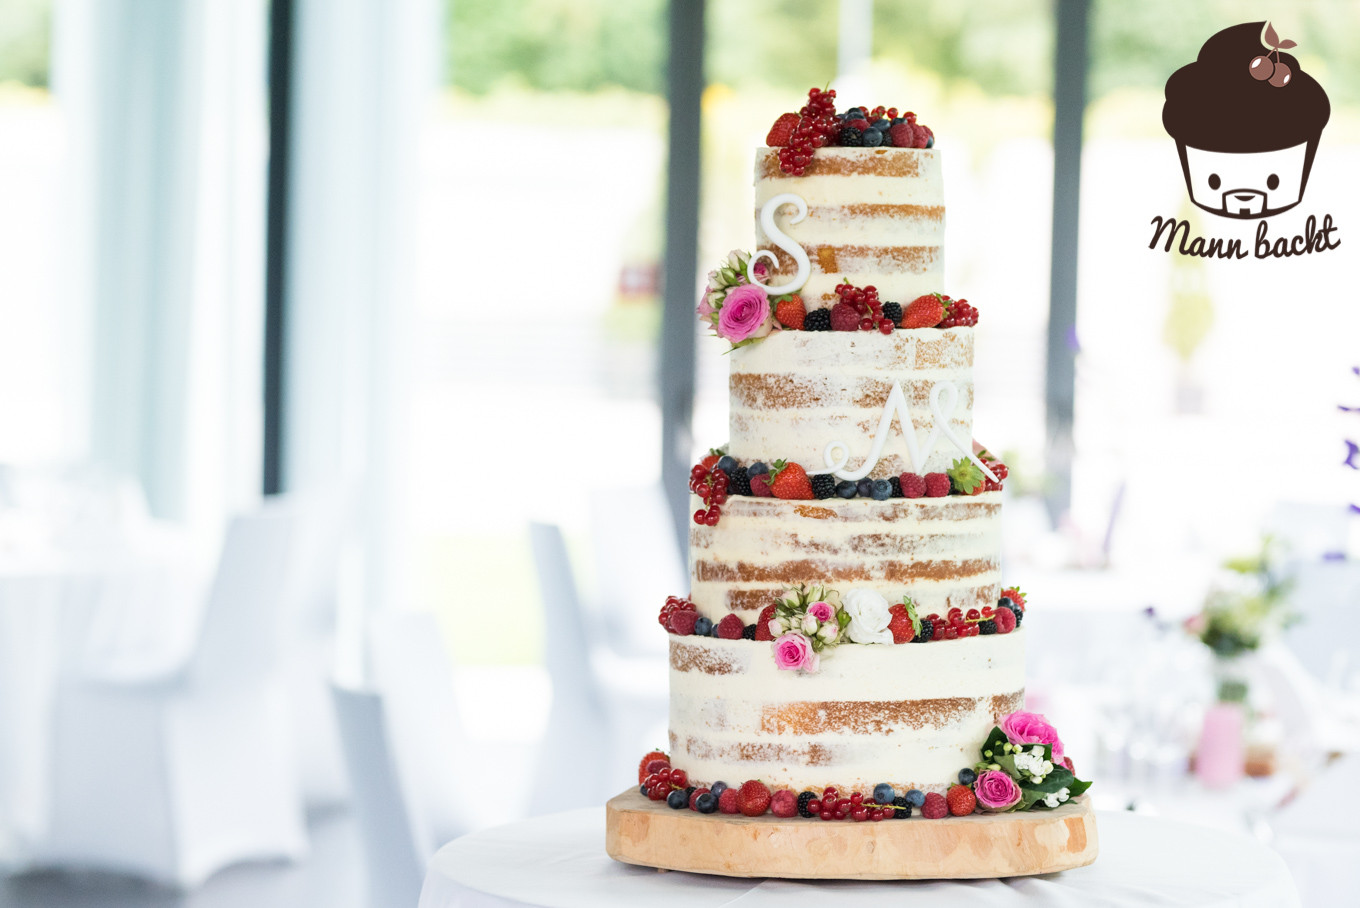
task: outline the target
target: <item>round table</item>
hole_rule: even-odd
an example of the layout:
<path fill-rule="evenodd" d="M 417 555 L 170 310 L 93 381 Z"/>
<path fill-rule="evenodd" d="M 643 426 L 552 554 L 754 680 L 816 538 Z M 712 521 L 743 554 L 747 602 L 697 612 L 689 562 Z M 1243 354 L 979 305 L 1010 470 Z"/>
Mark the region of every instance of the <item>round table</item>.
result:
<path fill-rule="evenodd" d="M 1094 865 L 1053 875 L 977 881 L 807 881 L 735 878 L 656 870 L 615 862 L 604 853 L 605 819 L 603 807 L 544 816 L 467 835 L 444 846 L 429 863 L 419 908 L 483 908 L 530 905 L 563 908 L 646 905 L 650 908 L 716 908 L 737 903 L 743 908 L 819 908 L 851 899 L 866 905 L 897 903 L 907 896 L 913 908 L 946 908 L 1029 905 L 1047 908 L 1102 908 L 1106 906 L 1220 906 L 1236 908 L 1295 908 L 1300 900 L 1289 872 L 1279 855 L 1245 836 L 1121 812 L 1099 812 L 1100 855 Z"/>

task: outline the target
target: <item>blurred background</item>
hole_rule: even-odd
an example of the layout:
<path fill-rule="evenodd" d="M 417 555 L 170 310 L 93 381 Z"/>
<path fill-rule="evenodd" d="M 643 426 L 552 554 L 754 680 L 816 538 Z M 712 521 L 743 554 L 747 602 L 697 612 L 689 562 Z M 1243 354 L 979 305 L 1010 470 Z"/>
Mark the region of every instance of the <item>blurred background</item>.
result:
<path fill-rule="evenodd" d="M 1029 594 L 1029 704 L 1059 725 L 1098 805 L 1241 830 L 1281 849 L 1310 905 L 1335 899 L 1360 852 L 1360 829 L 1329 802 L 1360 750 L 1360 311 L 1350 293 L 1360 275 L 1347 230 L 1360 221 L 1360 7 L 1336 1 L 1288 5 L 1274 22 L 1333 103 L 1302 206 L 1271 221 L 1272 235 L 1301 232 L 1305 213 L 1333 215 L 1339 249 L 1292 259 L 1217 261 L 1150 250 L 1153 216 L 1188 218 L 1195 236 L 1230 232 L 1192 207 L 1160 115 L 1163 83 L 1214 32 L 1241 20 L 1236 4 L 1035 0 L 1007 3 L 585 0 L 0 0 L 0 870 L 0 905 L 413 904 L 424 861 L 447 839 L 471 829 L 604 800 L 629 785 L 638 755 L 666 741 L 666 642 L 653 621 L 665 596 L 686 591 L 683 487 L 690 462 L 726 438 L 726 359 L 691 315 L 703 274 L 730 249 L 751 247 L 751 163 L 772 121 L 829 81 L 842 101 L 912 108 L 933 128 L 944 156 L 949 212 L 947 289 L 978 304 L 975 434 L 1008 463 L 1004 574 Z"/>

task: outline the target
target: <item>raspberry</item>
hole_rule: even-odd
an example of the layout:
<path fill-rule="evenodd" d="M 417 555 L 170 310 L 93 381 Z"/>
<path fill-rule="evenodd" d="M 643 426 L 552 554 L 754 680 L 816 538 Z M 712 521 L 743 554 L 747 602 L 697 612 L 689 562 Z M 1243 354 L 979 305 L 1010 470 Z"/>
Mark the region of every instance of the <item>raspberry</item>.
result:
<path fill-rule="evenodd" d="M 933 131 L 927 126 L 913 123 L 913 127 L 915 132 L 913 147 L 920 148 L 929 148 L 933 147 L 934 141 Z"/>
<path fill-rule="evenodd" d="M 762 783 L 756 780 L 748 780 L 742 784 L 737 793 L 737 808 L 743 814 L 750 817 L 760 816 L 768 810 L 772 801 L 771 791 Z"/>
<path fill-rule="evenodd" d="M 802 331 L 806 317 L 806 309 L 803 301 L 800 296 L 795 294 L 778 302 L 775 308 L 775 316 L 778 322 L 788 328 Z"/>
<path fill-rule="evenodd" d="M 830 498 L 835 495 L 836 483 L 835 477 L 829 473 L 822 473 L 810 477 L 811 485 L 814 497 L 819 500 Z"/>
<path fill-rule="evenodd" d="M 766 137 L 766 145 L 770 147 L 783 147 L 788 145 L 799 122 L 800 118 L 798 113 L 783 113 L 775 122 Z"/>
<path fill-rule="evenodd" d="M 739 790 L 732 788 L 726 788 L 719 797 L 719 810 L 725 814 L 735 814 L 739 812 L 738 803 Z"/>
<path fill-rule="evenodd" d="M 909 148 L 914 147 L 915 133 L 913 126 L 909 123 L 903 122 L 892 126 L 888 130 L 888 136 L 891 146 L 901 148 Z"/>
<path fill-rule="evenodd" d="M 656 751 L 652 751 L 645 755 L 641 760 L 639 764 L 639 783 L 643 782 L 647 776 L 660 770 L 653 769 L 648 765 L 653 762 L 658 761 L 665 762 L 669 767 L 668 757 L 664 752 Z"/>
<path fill-rule="evenodd" d="M 821 308 L 823 309 L 814 309 L 807 313 L 804 323 L 804 330 L 809 331 L 827 331 L 831 330 L 831 313 L 829 309 Z"/>
<path fill-rule="evenodd" d="M 853 306 L 845 302 L 839 302 L 832 307 L 830 314 L 830 322 L 831 330 L 840 331 L 855 331 L 860 329 L 860 316 Z"/>
<path fill-rule="evenodd" d="M 914 628 L 907 607 L 902 603 L 889 607 L 891 617 L 888 627 L 892 633 L 894 644 L 900 644 L 910 642 L 914 636 Z"/>
<path fill-rule="evenodd" d="M 900 475 L 899 480 L 901 487 L 902 497 L 914 499 L 921 497 L 926 494 L 927 486 L 925 479 L 918 474 L 905 472 Z"/>
<path fill-rule="evenodd" d="M 996 633 L 1001 634 L 1007 634 L 1014 630 L 1017 625 L 1016 615 L 1010 608 L 998 608 L 993 617 L 996 627 Z"/>
<path fill-rule="evenodd" d="M 773 618 L 775 611 L 775 606 L 771 605 L 762 610 L 756 622 L 756 629 L 754 639 L 757 641 L 767 641 L 775 639 L 769 628 L 769 622 Z"/>
<path fill-rule="evenodd" d="M 924 478 L 925 493 L 927 497 L 943 497 L 949 494 L 951 484 L 949 476 L 945 473 L 940 472 L 928 473 Z"/>
<path fill-rule="evenodd" d="M 774 493 L 771 488 L 769 474 L 767 473 L 760 473 L 748 477 L 748 479 L 752 495 L 758 497 L 772 497 Z"/>
<path fill-rule="evenodd" d="M 922 816 L 929 819 L 936 819 L 943 818 L 949 814 L 949 808 L 944 796 L 934 792 L 926 793 L 924 804 L 921 808 Z"/>
<path fill-rule="evenodd" d="M 770 812 L 780 818 L 790 818 L 798 815 L 800 796 L 787 789 L 781 789 L 773 794 L 770 806 Z"/>
<path fill-rule="evenodd" d="M 669 623 L 669 628 L 672 633 L 682 636 L 693 634 L 695 623 L 699 616 L 696 610 L 690 609 L 679 609 L 672 613 Z"/>
<path fill-rule="evenodd" d="M 722 639 L 741 639 L 742 637 L 744 626 L 740 618 L 733 614 L 729 614 L 718 622 L 716 636 Z"/>
<path fill-rule="evenodd" d="M 939 294 L 926 294 L 915 299 L 905 307 L 900 322 L 902 328 L 919 328 L 934 327 L 938 325 L 945 319 L 947 312 L 945 305 L 947 297 L 943 297 Z"/>
<path fill-rule="evenodd" d="M 948 791 L 946 801 L 949 812 L 955 816 L 965 816 L 973 813 L 976 806 L 976 798 L 973 792 L 969 787 L 960 784 L 952 786 Z"/>

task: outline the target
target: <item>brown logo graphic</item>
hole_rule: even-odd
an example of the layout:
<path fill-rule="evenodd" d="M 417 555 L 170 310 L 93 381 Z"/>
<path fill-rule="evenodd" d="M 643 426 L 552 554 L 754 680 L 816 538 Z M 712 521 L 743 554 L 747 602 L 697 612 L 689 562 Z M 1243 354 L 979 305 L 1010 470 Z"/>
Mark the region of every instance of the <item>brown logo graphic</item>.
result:
<path fill-rule="evenodd" d="M 1297 43 L 1280 37 L 1267 21 L 1234 25 L 1215 34 L 1204 43 L 1195 61 L 1175 71 L 1166 83 L 1162 121 L 1169 135 L 1175 139 L 1189 196 L 1196 206 L 1220 216 L 1241 219 L 1269 217 L 1294 207 L 1302 200 L 1322 129 L 1330 118 L 1330 105 L 1325 91 L 1286 50 Z"/>

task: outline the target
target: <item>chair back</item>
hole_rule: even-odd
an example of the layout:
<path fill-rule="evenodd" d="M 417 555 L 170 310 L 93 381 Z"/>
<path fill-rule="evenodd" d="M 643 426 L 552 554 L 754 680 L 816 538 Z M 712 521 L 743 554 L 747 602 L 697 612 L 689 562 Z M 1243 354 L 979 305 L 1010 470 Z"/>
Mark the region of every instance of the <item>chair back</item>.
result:
<path fill-rule="evenodd" d="M 301 519 L 292 501 L 269 501 L 253 512 L 233 518 L 228 525 L 203 621 L 198 646 L 190 666 L 190 676 L 197 685 L 210 685 L 241 677 L 260 678 L 272 670 L 277 661 L 283 629 L 287 621 L 290 597 L 296 594 L 298 582 L 297 550 Z"/>

